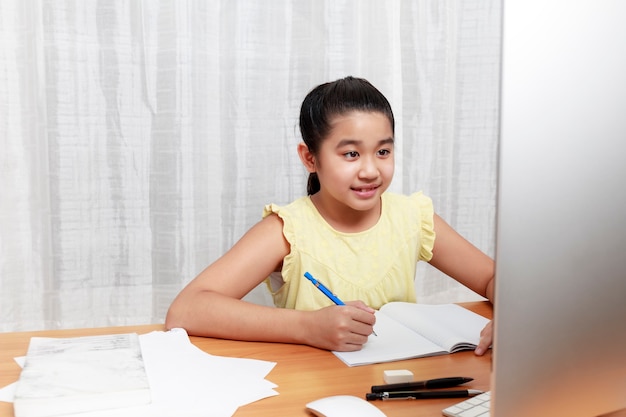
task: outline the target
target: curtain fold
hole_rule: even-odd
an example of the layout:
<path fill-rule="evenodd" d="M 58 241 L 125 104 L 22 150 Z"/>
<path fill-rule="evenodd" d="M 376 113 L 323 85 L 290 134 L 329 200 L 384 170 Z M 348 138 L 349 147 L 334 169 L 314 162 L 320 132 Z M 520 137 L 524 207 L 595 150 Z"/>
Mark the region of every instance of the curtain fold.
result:
<path fill-rule="evenodd" d="M 187 282 L 225 251 L 260 217 L 264 203 L 286 204 L 305 193 L 306 173 L 296 154 L 298 109 L 306 93 L 319 83 L 350 75 L 366 77 L 388 97 L 395 112 L 398 156 L 392 191 L 407 193 L 423 190 L 434 199 L 436 210 L 474 244 L 493 256 L 494 245 L 500 42 L 500 5 L 498 1 L 321 0 L 229 1 L 97 1 L 9 0 L 0 2 L 0 326 L 0 331 L 85 327 L 163 322 L 170 301 Z M 420 265 L 417 281 L 418 301 L 462 301 L 478 297 L 427 265 Z M 253 302 L 271 302 L 262 286 L 246 297 Z"/>

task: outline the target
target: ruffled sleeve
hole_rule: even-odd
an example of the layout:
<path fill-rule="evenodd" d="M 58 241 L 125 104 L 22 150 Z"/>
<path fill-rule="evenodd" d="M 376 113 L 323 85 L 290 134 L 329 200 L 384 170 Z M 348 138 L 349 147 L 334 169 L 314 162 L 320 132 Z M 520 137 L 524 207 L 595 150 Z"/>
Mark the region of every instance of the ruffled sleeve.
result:
<path fill-rule="evenodd" d="M 283 234 L 290 246 L 290 251 L 283 260 L 281 271 L 273 273 L 267 278 L 266 283 L 276 306 L 294 308 L 293 304 L 296 297 L 299 285 L 299 281 L 292 283 L 293 277 L 298 275 L 298 267 L 301 262 L 300 257 L 300 252 L 297 228 L 298 220 L 302 214 L 302 210 L 297 208 L 305 204 L 306 196 L 285 206 L 280 206 L 272 203 L 264 206 L 262 217 L 264 218 L 272 214 L 278 215 L 283 222 Z"/>
<path fill-rule="evenodd" d="M 304 204 L 303 199 L 299 199 L 287 206 L 279 206 L 275 204 L 269 204 L 264 207 L 262 218 L 264 218 L 271 214 L 276 214 L 283 220 L 283 234 L 285 238 L 290 245 L 292 250 L 286 257 L 283 262 L 283 268 L 285 268 L 285 263 L 289 263 L 292 261 L 294 249 L 298 249 L 298 234 L 296 231 L 296 223 L 298 220 L 300 211 L 293 209 Z"/>
<path fill-rule="evenodd" d="M 414 199 L 419 212 L 421 236 L 421 243 L 418 254 L 419 259 L 427 262 L 431 260 L 433 255 L 433 249 L 436 236 L 434 229 L 434 209 L 432 200 L 421 192 L 418 192 L 411 195 L 411 199 Z"/>
<path fill-rule="evenodd" d="M 265 205 L 263 210 L 262 219 L 272 214 L 277 214 L 283 221 L 283 233 L 287 241 L 292 245 L 295 243 L 295 235 L 293 225 L 291 221 L 287 221 L 286 217 L 289 217 L 289 211 L 283 209 L 285 208 L 272 203 Z"/>

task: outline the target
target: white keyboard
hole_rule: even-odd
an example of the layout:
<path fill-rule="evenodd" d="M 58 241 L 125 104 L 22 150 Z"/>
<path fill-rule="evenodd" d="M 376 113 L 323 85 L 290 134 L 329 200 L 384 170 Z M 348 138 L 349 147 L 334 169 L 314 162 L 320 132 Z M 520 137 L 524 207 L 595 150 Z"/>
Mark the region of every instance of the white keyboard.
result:
<path fill-rule="evenodd" d="M 490 413 L 490 393 L 489 391 L 470 398 L 442 410 L 443 415 L 449 417 L 489 417 Z"/>

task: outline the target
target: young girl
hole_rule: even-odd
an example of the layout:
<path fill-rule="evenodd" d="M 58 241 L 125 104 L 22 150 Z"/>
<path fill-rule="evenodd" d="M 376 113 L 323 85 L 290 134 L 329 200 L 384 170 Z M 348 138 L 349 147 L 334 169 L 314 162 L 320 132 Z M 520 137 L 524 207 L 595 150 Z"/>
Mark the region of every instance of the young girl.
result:
<path fill-rule="evenodd" d="M 265 207 L 262 220 L 251 228 L 227 253 L 210 265 L 185 287 L 172 303 L 166 318 L 166 328 L 183 327 L 189 334 L 231 339 L 305 344 L 329 350 L 348 351 L 360 349 L 373 331 L 375 309 L 391 301 L 415 302 L 414 279 L 417 261 L 424 260 L 479 294 L 493 301 L 494 262 L 458 234 L 434 212 L 431 200 L 420 192 L 407 196 L 385 192 L 394 174 L 394 117 L 389 103 L 382 93 L 364 79 L 348 77 L 315 87 L 304 99 L 300 114 L 300 129 L 304 141 L 297 148 L 300 159 L 310 174 L 307 189 L 308 195 L 282 207 L 272 204 Z M 240 299 L 266 278 L 278 308 L 247 303 Z M 303 276 L 308 271 L 347 304 L 335 305 Z M 491 325 L 482 332 L 476 354 L 483 354 L 491 343 Z"/>

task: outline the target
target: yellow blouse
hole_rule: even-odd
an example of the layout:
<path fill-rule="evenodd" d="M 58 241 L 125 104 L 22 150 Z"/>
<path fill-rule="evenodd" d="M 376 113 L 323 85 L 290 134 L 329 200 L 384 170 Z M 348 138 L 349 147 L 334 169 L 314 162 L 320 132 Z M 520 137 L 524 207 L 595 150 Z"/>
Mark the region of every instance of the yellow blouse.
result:
<path fill-rule="evenodd" d="M 283 221 L 283 234 L 291 246 L 290 252 L 284 259 L 280 276 L 272 275 L 266 280 L 276 306 L 302 310 L 313 310 L 334 304 L 302 275 L 308 271 L 343 301 L 361 300 L 371 307 L 377 309 L 388 302 L 397 301 L 416 302 L 414 280 L 417 261 L 431 259 L 435 236 L 433 222 L 434 211 L 431 199 L 420 192 L 408 196 L 386 192 L 382 196 L 382 212 L 378 223 L 368 230 L 357 233 L 343 233 L 335 230 L 324 220 L 308 197 L 302 197 L 283 207 L 271 204 L 264 207 L 263 218 L 275 212 Z"/>

